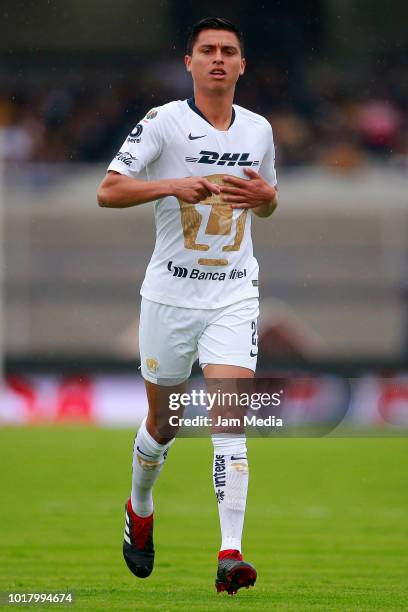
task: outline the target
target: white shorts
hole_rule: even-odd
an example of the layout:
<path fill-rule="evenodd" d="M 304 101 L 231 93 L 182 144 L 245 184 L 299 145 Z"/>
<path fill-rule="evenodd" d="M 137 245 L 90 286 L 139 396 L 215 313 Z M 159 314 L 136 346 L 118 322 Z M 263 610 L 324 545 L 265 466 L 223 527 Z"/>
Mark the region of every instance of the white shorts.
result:
<path fill-rule="evenodd" d="M 142 297 L 141 305 L 139 335 L 139 344 L 142 374 L 145 379 L 153 383 L 164 385 L 179 384 L 189 378 L 193 364 L 198 357 L 201 368 L 208 364 L 218 364 L 240 366 L 255 371 L 257 359 L 257 320 L 259 313 L 259 302 L 257 297 L 251 297 L 228 306 L 216 309 L 194 309 L 177 307 L 154 302 Z"/>

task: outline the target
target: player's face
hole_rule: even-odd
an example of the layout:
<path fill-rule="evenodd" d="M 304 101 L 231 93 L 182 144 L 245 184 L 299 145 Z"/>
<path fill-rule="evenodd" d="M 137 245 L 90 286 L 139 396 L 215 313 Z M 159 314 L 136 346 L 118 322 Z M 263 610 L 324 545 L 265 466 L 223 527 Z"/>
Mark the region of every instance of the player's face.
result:
<path fill-rule="evenodd" d="M 187 70 L 191 72 L 196 87 L 209 90 L 220 91 L 226 91 L 234 88 L 239 76 L 243 74 L 245 69 L 245 60 L 242 56 L 238 39 L 234 33 L 227 30 L 214 30 L 208 29 L 200 32 L 195 42 L 191 56 L 185 55 L 185 62 Z"/>

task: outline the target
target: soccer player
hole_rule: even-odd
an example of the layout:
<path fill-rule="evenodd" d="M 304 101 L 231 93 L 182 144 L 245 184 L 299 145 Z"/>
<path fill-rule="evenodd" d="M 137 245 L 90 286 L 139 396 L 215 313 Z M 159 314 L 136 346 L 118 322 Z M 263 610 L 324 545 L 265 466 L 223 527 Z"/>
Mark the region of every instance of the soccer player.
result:
<path fill-rule="evenodd" d="M 266 118 L 233 103 L 236 82 L 245 70 L 243 36 L 234 24 L 222 18 L 206 18 L 194 25 L 188 41 L 185 65 L 193 80 L 194 96 L 187 100 L 170 102 L 149 111 L 130 134 L 110 165 L 98 191 L 98 202 L 101 207 L 122 208 L 155 202 L 156 244 L 142 286 L 139 342 L 142 374 L 145 380 L 149 409 L 134 441 L 131 497 L 127 501 L 123 553 L 129 569 L 141 579 L 151 574 L 154 560 L 152 488 L 160 473 L 176 431 L 163 427 L 163 414 L 167 414 L 169 394 L 184 391 L 197 355 L 206 380 L 254 378 L 257 358 L 258 264 L 253 255 L 251 236 L 251 214 L 268 218 L 278 205 L 272 130 Z M 220 521 L 222 542 L 218 556 L 217 590 L 234 594 L 238 589 L 255 584 L 257 570 L 242 559 L 241 542 L 248 483 L 248 467 L 245 435 L 213 430 L 214 461 L 213 476 Z"/>

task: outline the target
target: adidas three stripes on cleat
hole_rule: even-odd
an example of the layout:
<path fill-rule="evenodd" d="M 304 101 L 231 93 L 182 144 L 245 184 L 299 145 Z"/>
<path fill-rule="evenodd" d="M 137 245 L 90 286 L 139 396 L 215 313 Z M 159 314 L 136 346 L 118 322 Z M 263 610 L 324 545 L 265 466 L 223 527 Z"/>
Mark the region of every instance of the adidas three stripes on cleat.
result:
<path fill-rule="evenodd" d="M 125 527 L 123 547 L 123 556 L 130 571 L 139 578 L 146 578 L 151 574 L 154 564 L 153 529 L 153 514 L 147 517 L 140 517 L 133 512 L 130 497 L 125 506 Z M 224 550 L 219 553 L 217 574 L 215 584 L 218 593 L 225 591 L 230 595 L 234 595 L 240 588 L 254 586 L 257 577 L 257 573 L 254 567 L 242 559 L 241 553 L 237 550 Z"/>
<path fill-rule="evenodd" d="M 125 506 L 125 527 L 123 547 L 123 555 L 126 563 L 130 571 L 136 576 L 140 578 L 145 578 L 149 576 L 153 570 L 154 560 L 153 531 L 153 513 L 147 517 L 140 517 L 134 513 L 131 504 L 130 497 Z"/>

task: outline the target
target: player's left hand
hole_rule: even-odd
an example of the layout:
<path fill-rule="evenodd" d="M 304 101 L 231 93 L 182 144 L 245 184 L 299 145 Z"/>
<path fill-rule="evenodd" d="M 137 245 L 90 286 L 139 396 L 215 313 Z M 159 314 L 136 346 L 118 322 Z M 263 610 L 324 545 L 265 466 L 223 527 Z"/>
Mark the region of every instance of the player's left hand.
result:
<path fill-rule="evenodd" d="M 245 168 L 244 171 L 249 178 L 249 180 L 227 175 L 223 177 L 224 183 L 228 183 L 228 186 L 224 185 L 220 187 L 222 195 L 222 200 L 229 203 L 232 208 L 245 209 L 254 208 L 268 204 L 274 201 L 277 195 L 277 188 L 272 187 L 260 174 L 249 168 Z"/>

